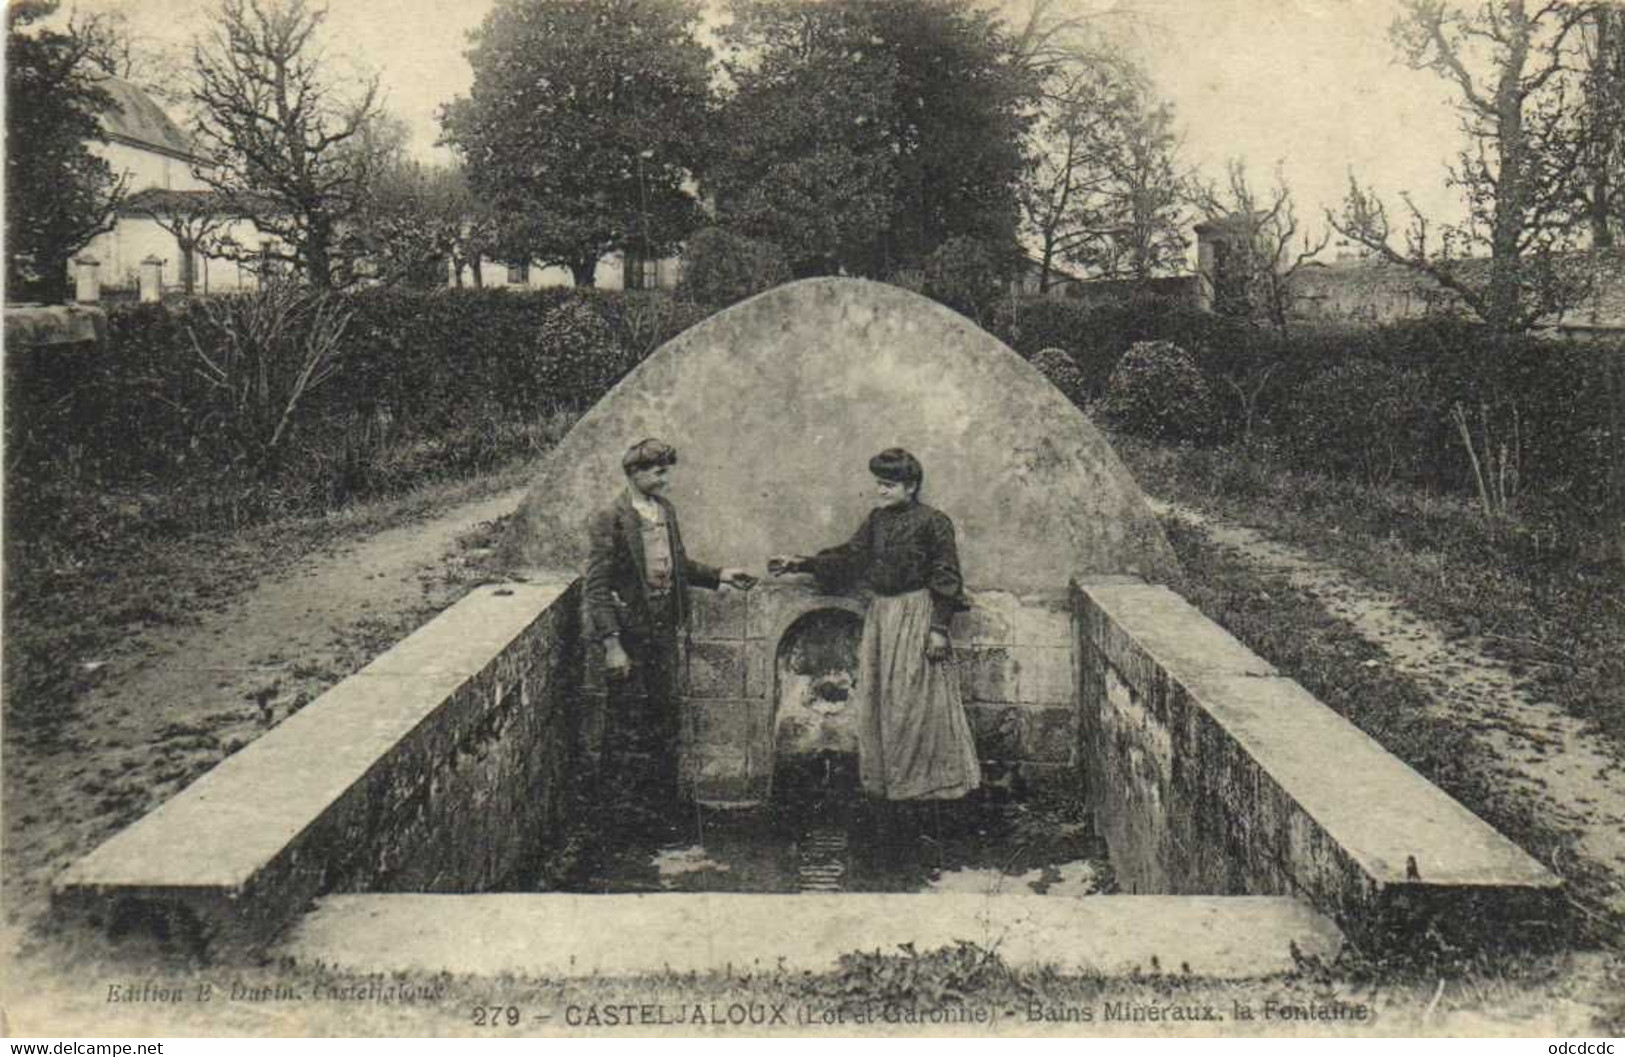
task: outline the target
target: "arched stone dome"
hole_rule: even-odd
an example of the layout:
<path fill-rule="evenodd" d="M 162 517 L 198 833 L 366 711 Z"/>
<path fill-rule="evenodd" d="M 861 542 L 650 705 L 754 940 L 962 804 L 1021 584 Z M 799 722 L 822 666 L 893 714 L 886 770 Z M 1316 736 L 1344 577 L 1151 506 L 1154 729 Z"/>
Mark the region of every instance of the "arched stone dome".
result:
<path fill-rule="evenodd" d="M 1132 478 L 1094 425 L 1019 355 L 957 313 L 902 288 L 862 280 L 825 278 L 786 284 L 732 307 L 693 327 L 661 347 L 590 410 L 543 462 L 505 543 L 505 555 L 514 567 L 579 572 L 585 565 L 585 519 L 627 485 L 619 461 L 629 445 L 649 436 L 665 439 L 680 452 L 670 497 L 679 509 L 686 550 L 701 561 L 762 571 L 771 553 L 806 553 L 846 540 L 872 507 L 868 458 L 887 446 L 911 450 L 926 468 L 923 500 L 949 514 L 957 527 L 962 566 L 968 586 L 1030 592 L 1063 590 L 1074 574 L 1134 574 L 1159 582 L 1176 566 L 1171 549 Z"/>

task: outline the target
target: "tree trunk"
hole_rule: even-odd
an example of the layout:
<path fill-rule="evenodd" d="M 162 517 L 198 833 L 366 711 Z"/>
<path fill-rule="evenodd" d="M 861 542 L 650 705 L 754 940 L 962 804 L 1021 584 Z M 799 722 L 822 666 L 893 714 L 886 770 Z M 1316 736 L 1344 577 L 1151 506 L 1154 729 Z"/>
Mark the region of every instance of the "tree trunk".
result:
<path fill-rule="evenodd" d="M 331 243 L 331 228 L 325 218 L 313 218 L 306 235 L 304 258 L 307 271 L 307 280 L 315 290 L 324 291 L 331 290 L 333 286 Z"/>
<path fill-rule="evenodd" d="M 23 296 L 28 299 L 40 301 L 45 304 L 65 304 L 72 300 L 73 285 L 69 280 L 70 259 L 65 257 L 60 259 L 48 261 L 42 269 L 40 278 L 31 284 L 26 284 Z M 9 291 L 7 296 L 17 296 Z"/>
<path fill-rule="evenodd" d="M 1625 525 L 1625 348 L 1615 348 L 1610 355 L 1611 363 L 1608 370 L 1610 394 L 1609 409 L 1611 438 L 1614 450 L 1608 475 L 1608 497 L 1604 524 L 1613 526 L 1612 547 L 1614 559 L 1625 566 L 1625 531 L 1619 531 L 1619 526 Z"/>
<path fill-rule="evenodd" d="M 1491 239 L 1491 272 L 1486 297 L 1490 327 L 1504 333 L 1517 328 L 1520 321 L 1519 245 L 1523 231 L 1527 189 L 1529 147 L 1524 126 L 1522 81 L 1530 45 L 1530 29 L 1522 0 L 1509 0 L 1508 56 L 1500 71 L 1495 98 L 1496 116 L 1496 145 L 1500 161 Z"/>
<path fill-rule="evenodd" d="M 598 261 L 597 257 L 590 257 L 570 263 L 570 268 L 574 282 L 577 287 L 595 287 L 595 274 Z"/>
<path fill-rule="evenodd" d="M 196 284 L 195 253 L 196 243 L 192 240 L 183 238 L 177 240 L 177 244 L 180 258 L 180 274 L 182 281 L 184 295 L 189 298 L 195 294 Z"/>
<path fill-rule="evenodd" d="M 1619 31 L 1614 12 L 1605 4 L 1597 7 L 1594 15 L 1597 39 L 1597 52 L 1592 71 L 1592 97 L 1590 101 L 1593 117 L 1592 142 L 1588 145 L 1592 154 L 1591 167 L 1592 184 L 1589 214 L 1593 248 L 1603 250 L 1613 248 L 1613 236 L 1608 207 L 1611 188 L 1610 163 L 1610 137 L 1607 131 L 1605 93 L 1611 86 L 1608 79 L 1615 73 L 1609 69 L 1615 33 Z"/>

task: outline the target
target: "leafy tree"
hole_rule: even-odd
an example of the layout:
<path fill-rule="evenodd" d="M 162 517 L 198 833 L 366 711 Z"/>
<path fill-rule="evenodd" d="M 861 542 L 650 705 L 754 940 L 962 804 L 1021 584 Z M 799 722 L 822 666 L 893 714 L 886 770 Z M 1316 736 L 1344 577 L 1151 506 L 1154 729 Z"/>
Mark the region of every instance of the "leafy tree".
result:
<path fill-rule="evenodd" d="M 703 177 L 719 218 L 728 228 L 782 247 L 796 275 L 832 274 L 843 270 L 879 275 L 878 245 L 891 219 L 895 178 L 885 116 L 894 109 L 895 70 L 857 22 L 794 0 L 758 0 L 731 6 L 732 21 L 721 30 L 727 56 L 723 65 L 733 85 L 721 103 L 715 153 Z"/>
<path fill-rule="evenodd" d="M 1014 41 L 994 17 L 963 0 L 927 4 L 909 0 L 733 0 L 731 21 L 721 32 L 729 57 L 725 65 L 732 84 L 722 103 L 723 145 L 704 175 L 723 224 L 783 246 L 798 274 L 844 271 L 878 277 L 921 266 L 934 250 L 952 237 L 970 237 L 1001 250 L 1015 245 L 1018 228 L 1017 192 L 1025 166 L 1024 143 L 1038 89 L 1038 76 L 1015 60 Z"/>
<path fill-rule="evenodd" d="M 358 214 L 350 236 L 352 254 L 365 259 L 372 277 L 382 285 L 400 284 L 431 288 L 445 285 L 449 263 L 454 283 L 461 287 L 465 270 L 472 268 L 476 285 L 479 280 L 479 263 L 497 240 L 498 232 L 494 217 L 472 194 L 463 169 L 400 161 L 385 168 L 373 182 L 371 194 Z"/>
<path fill-rule="evenodd" d="M 88 146 L 106 140 L 98 115 L 114 107 L 113 97 L 97 85 L 98 73 L 91 60 L 95 42 L 80 34 L 56 32 L 32 24 L 56 11 L 57 0 L 19 0 L 8 7 L 6 57 L 6 282 L 8 294 L 56 302 L 67 298 L 67 263 L 97 235 L 112 229 L 128 183 Z"/>
<path fill-rule="evenodd" d="M 355 263 L 340 244 L 344 225 L 359 213 L 379 169 L 399 153 L 400 131 L 383 121 L 376 77 L 345 86 L 327 70 L 318 37 L 327 12 L 299 0 L 222 0 L 210 32 L 193 45 L 194 145 L 200 158 L 196 174 L 231 203 L 234 213 L 253 221 L 260 234 L 274 236 L 268 247 L 224 246 L 225 252 L 241 260 L 261 260 L 269 267 L 285 266 L 319 289 L 347 285 L 356 278 Z"/>
<path fill-rule="evenodd" d="M 683 272 L 678 291 L 699 304 L 714 308 L 724 307 L 789 280 L 791 273 L 782 250 L 770 243 L 740 235 L 720 228 L 702 228 L 688 242 L 683 251 Z"/>
<path fill-rule="evenodd" d="M 984 326 L 991 311 L 1001 297 L 1003 282 L 1011 273 L 1011 263 L 979 239 L 967 236 L 956 236 L 945 241 L 927 258 L 924 268 L 924 292 Z"/>
<path fill-rule="evenodd" d="M 1584 138 L 1576 135 L 1580 32 L 1595 5 L 1543 2 L 1532 11 L 1525 0 L 1485 0 L 1469 9 L 1439 0 L 1406 0 L 1403 15 L 1392 25 L 1391 36 L 1411 68 L 1433 70 L 1452 85 L 1470 144 L 1449 169 L 1449 184 L 1462 190 L 1468 216 L 1462 224 L 1434 224 L 1406 197 L 1409 221 L 1400 244 L 1383 202 L 1374 190 L 1361 186 L 1353 176 L 1340 214 L 1327 213 L 1334 229 L 1379 256 L 1430 277 L 1498 332 L 1516 332 L 1582 298 L 1587 285 L 1584 276 L 1564 267 L 1562 254 L 1575 245 L 1587 168 L 1582 162 Z M 1464 261 L 1487 250 L 1488 266 L 1478 269 Z"/>
<path fill-rule="evenodd" d="M 1317 240 L 1301 230 L 1290 190 L 1278 165 L 1274 187 L 1262 194 L 1254 188 L 1240 159 L 1228 161 L 1226 185 L 1195 185 L 1192 199 L 1208 221 L 1223 226 L 1223 238 L 1216 241 L 1216 259 L 1213 274 L 1206 277 L 1216 311 L 1270 324 L 1282 331 L 1286 330 L 1293 303 L 1293 277 L 1329 244 L 1330 232 L 1323 231 Z"/>
<path fill-rule="evenodd" d="M 446 141 L 462 155 L 474 191 L 504 217 L 504 254 L 569 267 L 578 286 L 593 285 L 598 260 L 612 251 L 632 249 L 649 258 L 671 252 L 698 222 L 698 206 L 686 186 L 705 150 L 709 91 L 709 51 L 693 37 L 700 11 L 694 0 L 501 0 L 473 36 L 471 93 L 450 103 L 441 116 Z"/>

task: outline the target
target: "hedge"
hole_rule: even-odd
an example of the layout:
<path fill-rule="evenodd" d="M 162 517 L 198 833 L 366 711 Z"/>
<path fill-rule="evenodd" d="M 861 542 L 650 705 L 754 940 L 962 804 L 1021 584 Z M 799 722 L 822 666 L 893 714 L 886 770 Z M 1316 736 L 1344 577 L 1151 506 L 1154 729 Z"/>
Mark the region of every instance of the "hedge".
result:
<path fill-rule="evenodd" d="M 544 424 L 585 409 L 658 344 L 707 315 L 708 309 L 660 295 L 554 289 L 520 292 L 497 290 L 373 291 L 323 298 L 287 288 L 170 306 L 112 306 L 108 342 L 85 348 L 9 349 L 6 357 L 8 534 L 16 541 L 51 539 L 54 545 L 94 532 L 172 533 L 335 507 L 350 499 L 496 465 L 536 446 Z M 341 325 L 329 357 L 319 357 L 298 401 L 290 401 L 317 344 Z M 135 518 L 92 517 L 91 507 L 141 511 Z"/>
<path fill-rule="evenodd" d="M 346 500 L 494 465 L 538 445 L 538 423 L 584 409 L 658 344 L 708 315 L 712 308 L 667 295 L 554 289 L 357 293 L 320 306 L 307 297 L 279 304 L 267 293 L 170 306 L 134 305 L 110 308 L 110 341 L 85 350 L 7 350 L 7 499 L 12 539 L 83 534 L 85 504 L 140 500 L 140 522 L 116 530 L 168 532 L 334 506 Z M 1278 448 L 1293 465 L 1376 481 L 1393 480 L 1471 495 L 1476 485 L 1454 410 L 1469 424 L 1477 443 L 1511 450 L 1520 499 L 1558 517 L 1597 522 L 1619 514 L 1608 476 L 1625 440 L 1610 429 L 1610 363 L 1625 361 L 1625 345 L 1498 337 L 1460 321 L 1426 319 L 1369 327 L 1301 327 L 1284 334 L 1151 297 L 1104 308 L 1040 297 L 999 303 L 986 325 L 1029 358 L 1046 349 L 1043 366 L 1084 406 L 1097 405 L 1124 354 L 1137 342 L 1169 342 L 1192 356 L 1210 397 L 1203 408 L 1181 405 L 1186 442 L 1223 443 L 1247 436 Z M 337 316 L 345 323 L 328 378 L 308 390 L 271 443 L 309 340 Z M 1116 405 L 1170 398 L 1135 390 L 1150 374 L 1122 380 Z M 271 330 L 261 349 L 243 338 Z M 268 371 L 246 370 L 257 358 Z"/>
<path fill-rule="evenodd" d="M 1000 337 L 1029 359 L 1048 347 L 1071 355 L 1086 394 L 1080 404 L 1098 406 L 1121 359 L 1135 342 L 1167 341 L 1192 354 L 1221 410 L 1218 421 L 1190 431 L 1212 443 L 1232 442 L 1248 435 L 1277 448 L 1295 465 L 1374 481 L 1391 479 L 1438 491 L 1474 494 L 1477 483 L 1452 410 L 1458 408 L 1470 424 L 1475 444 L 1508 449 L 1525 503 L 1549 516 L 1600 525 L 1619 516 L 1625 497 L 1610 495 L 1609 467 L 1625 457 L 1625 440 L 1610 429 L 1611 388 L 1625 385 L 1625 341 L 1570 341 L 1532 335 L 1505 337 L 1463 320 L 1431 317 L 1372 326 L 1338 325 L 1297 326 L 1284 334 L 1153 297 L 1100 308 L 1050 297 L 1004 305 L 990 325 Z"/>

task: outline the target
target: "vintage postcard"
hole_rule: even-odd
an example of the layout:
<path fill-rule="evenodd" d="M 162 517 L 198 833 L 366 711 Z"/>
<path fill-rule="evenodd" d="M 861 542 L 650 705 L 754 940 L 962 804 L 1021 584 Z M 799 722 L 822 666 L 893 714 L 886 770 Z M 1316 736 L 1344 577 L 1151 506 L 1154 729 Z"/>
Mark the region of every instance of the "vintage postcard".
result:
<path fill-rule="evenodd" d="M 1510 1036 L 1600 1040 L 1625 1018 L 1625 12 L 1618 4 L 1521 0 L 208 0 L 15 0 L 7 9 L 3 967 L 0 1026 L 9 1037 Z"/>

